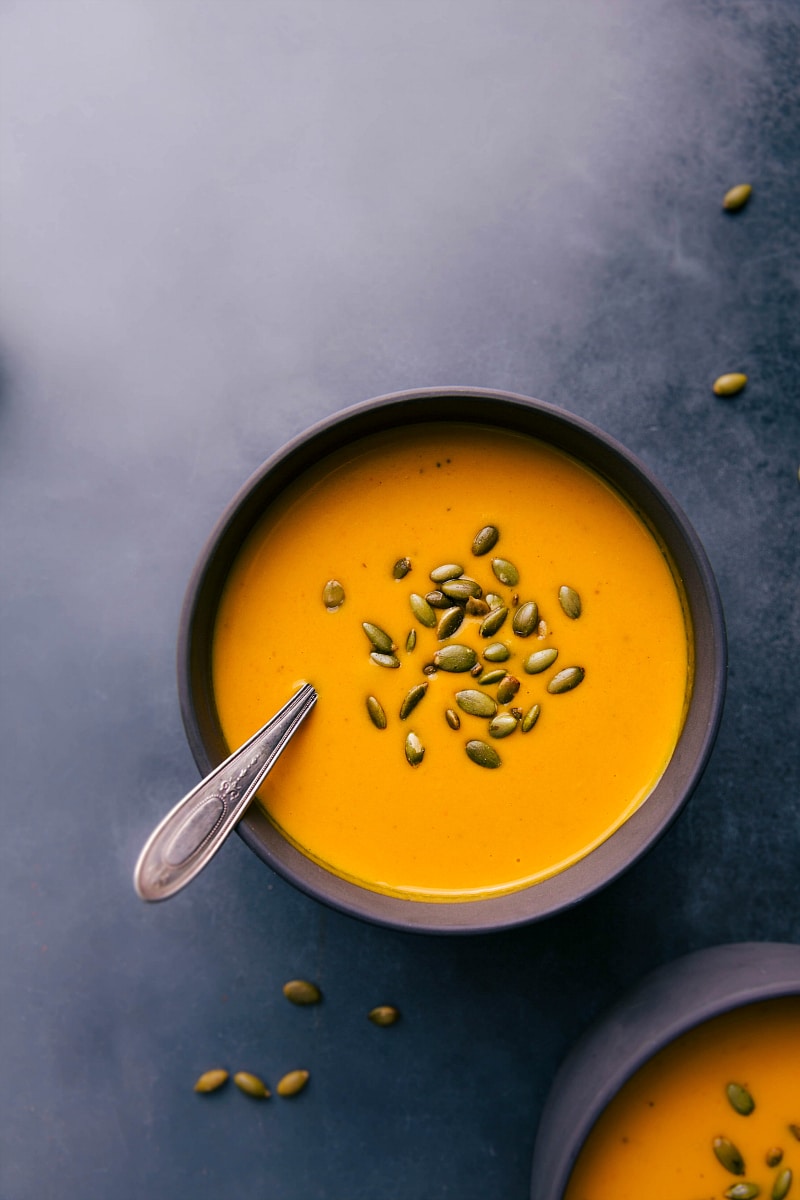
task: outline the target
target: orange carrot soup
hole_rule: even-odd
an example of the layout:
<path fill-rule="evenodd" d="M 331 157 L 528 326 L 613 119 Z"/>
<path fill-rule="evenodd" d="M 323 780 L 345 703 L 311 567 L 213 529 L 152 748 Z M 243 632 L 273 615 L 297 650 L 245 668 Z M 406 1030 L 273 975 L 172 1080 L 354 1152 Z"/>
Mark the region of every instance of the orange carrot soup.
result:
<path fill-rule="evenodd" d="M 650 1200 L 782 1200 L 800 1195 L 800 997 L 789 997 L 747 1005 L 708 1022 L 677 1039 L 642 1067 L 609 1104 L 587 1139 L 566 1190 L 564 1200 Z"/>
<path fill-rule="evenodd" d="M 212 646 L 212 682 L 221 728 L 230 747 L 241 745 L 305 680 L 315 686 L 320 700 L 263 788 L 259 799 L 274 824 L 295 847 L 336 874 L 376 891 L 410 899 L 460 901 L 508 893 L 560 872 L 599 845 L 645 801 L 665 769 L 679 737 L 691 684 L 691 637 L 680 588 L 661 545 L 637 514 L 609 485 L 569 456 L 525 435 L 480 426 L 437 423 L 365 438 L 330 456 L 288 488 L 256 525 L 237 557 L 221 597 Z"/>

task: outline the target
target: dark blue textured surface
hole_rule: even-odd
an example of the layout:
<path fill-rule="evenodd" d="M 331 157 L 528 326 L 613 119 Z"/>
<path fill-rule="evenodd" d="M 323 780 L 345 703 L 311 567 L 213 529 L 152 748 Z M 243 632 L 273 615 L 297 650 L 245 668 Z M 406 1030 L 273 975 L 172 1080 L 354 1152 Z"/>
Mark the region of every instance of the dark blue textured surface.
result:
<path fill-rule="evenodd" d="M 386 0 L 28 0 L 0 8 L 2 243 L 0 453 L 3 796 L 1 1190 L 2 1200 L 138 1200 L 139 1196 L 289 1200 L 525 1200 L 535 1123 L 558 1060 L 592 1016 L 648 969 L 690 949 L 737 939 L 800 940 L 797 669 L 800 464 L 798 151 L 800 14 L 794 0 L 611 0 Z M 315 420 L 380 392 L 445 384 L 504 388 L 563 405 L 618 437 L 669 486 L 702 538 L 722 587 L 732 660 L 726 714 L 709 770 L 685 814 L 649 858 L 585 906 L 541 925 L 488 938 L 429 938 L 376 929 L 323 909 L 281 882 L 235 838 L 193 887 L 160 907 L 142 906 L 129 881 L 139 847 L 161 813 L 197 780 L 177 711 L 173 654 L 181 596 L 196 555 L 221 509 L 258 463 Z M 252 1102 L 234 1090 L 201 1099 L 190 1090 L 199 1072 L 219 1063 L 276 1078 L 291 1066 L 308 1066 L 313 1082 L 295 1101 Z M 291 1009 L 279 990 L 295 974 L 319 980 L 326 997 L 319 1009 Z M 711 394 L 712 379 L 728 369 L 748 372 L 748 389 L 727 402 Z M 371 1027 L 364 1013 L 384 1000 L 398 1004 L 405 1019 L 389 1031 Z M 752 181 L 753 201 L 735 216 L 719 208 L 726 188 Z"/>

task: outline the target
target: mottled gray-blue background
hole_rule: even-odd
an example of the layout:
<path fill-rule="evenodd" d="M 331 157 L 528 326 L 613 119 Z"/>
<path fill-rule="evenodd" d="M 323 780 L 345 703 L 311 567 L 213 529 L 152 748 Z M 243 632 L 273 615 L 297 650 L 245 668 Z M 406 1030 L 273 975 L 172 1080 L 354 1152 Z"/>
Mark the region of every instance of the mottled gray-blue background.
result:
<path fill-rule="evenodd" d="M 792 0 L 2 0 L 0 11 L 0 489 L 3 770 L 0 1177 L 2 1200 L 218 1200 L 525 1200 L 536 1120 L 560 1057 L 593 1017 L 646 970 L 688 950 L 735 939 L 799 940 L 798 698 L 799 226 L 800 9 Z M 163 906 L 143 906 L 131 889 L 131 868 L 149 828 L 198 777 L 182 729 L 173 674 L 178 613 L 190 569 L 222 507 L 261 461 L 315 420 L 373 395 L 413 387 L 460 384 L 514 390 L 566 407 L 620 439 L 667 484 L 703 539 L 723 593 L 732 654 L 727 707 L 711 765 L 685 814 L 649 858 L 577 911 L 497 937 L 431 938 L 377 929 L 324 909 L 274 876 L 235 838 L 190 889 Z M 219 1062 L 276 1077 L 305 1064 L 313 1082 L 295 1102 L 252 1103 L 233 1089 L 203 1100 L 191 1091 L 197 1073 Z M 313 1011 L 290 1008 L 279 989 L 294 974 L 318 979 L 326 1001 Z M 751 382 L 735 400 L 717 400 L 710 382 L 726 370 L 745 370 Z M 389 998 L 405 1015 L 393 1030 L 373 1029 L 364 1011 Z M 720 211 L 726 188 L 752 182 L 752 203 L 735 217 Z"/>

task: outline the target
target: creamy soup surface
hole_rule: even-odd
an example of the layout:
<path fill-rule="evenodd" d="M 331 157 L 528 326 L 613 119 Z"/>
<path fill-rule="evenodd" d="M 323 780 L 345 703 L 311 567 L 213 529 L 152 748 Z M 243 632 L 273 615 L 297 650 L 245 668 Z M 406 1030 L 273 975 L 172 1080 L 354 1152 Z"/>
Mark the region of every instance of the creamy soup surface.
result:
<path fill-rule="evenodd" d="M 790 1198 L 800 1194 L 800 997 L 789 997 L 743 1007 L 694 1029 L 654 1057 L 618 1093 L 592 1131 L 578 1161 L 565 1194 L 565 1200 L 673 1200 L 723 1200 L 730 1188 L 749 1188 L 732 1194 L 768 1200 L 773 1195 Z M 730 1102 L 727 1085 L 735 1084 L 737 1098 L 747 1094 L 755 1106 L 745 1115 Z"/>
<path fill-rule="evenodd" d="M 458 901 L 508 892 L 544 879 L 573 863 L 606 839 L 645 800 L 664 771 L 679 736 L 691 683 L 691 642 L 680 593 L 663 551 L 642 521 L 612 488 L 572 459 L 527 436 L 482 427 L 432 424 L 376 436 L 344 447 L 288 489 L 255 527 L 233 566 L 219 605 L 212 652 L 213 686 L 220 722 L 229 747 L 240 745 L 306 680 L 318 689 L 318 704 L 269 777 L 260 799 L 271 820 L 296 847 L 337 874 L 371 889 L 411 899 Z M 451 562 L 510 610 L 504 623 L 492 636 L 481 636 L 482 615 L 466 615 L 458 631 L 444 641 L 413 612 L 410 597 L 436 590 L 429 571 Z M 484 671 L 501 667 L 520 683 L 517 693 L 497 709 L 518 722 L 509 737 L 490 737 L 488 719 L 465 712 L 455 694 L 472 688 L 496 697 L 498 683 L 482 685 L 469 673 L 422 671 L 450 643 L 473 648 Z M 386 667 L 373 659 L 364 621 L 390 634 L 400 667 Z M 541 623 L 525 638 L 512 630 L 515 610 L 533 599 Z M 570 666 L 582 672 L 579 685 L 555 695 L 546 690 L 556 674 Z M 488 744 L 501 765 L 487 768 L 467 757 L 466 742 Z M 479 557 L 472 550 L 474 535 L 490 524 L 501 534 L 494 548 Z M 524 669 L 532 652 L 556 648 L 553 666 L 535 674 Z M 567 616 L 558 597 L 563 585 L 580 596 L 580 616 Z M 339 581 L 346 599 L 332 611 L 322 600 L 325 584 Z M 405 696 L 421 682 L 428 688 L 405 720 L 399 715 Z M 497 558 L 513 563 L 519 582 L 503 584 L 492 564 Z M 386 728 L 377 728 L 366 707 L 373 696 L 386 714 Z M 488 648 L 500 644 L 511 655 L 501 663 L 486 659 Z M 539 718 L 525 733 L 521 718 L 537 703 Z M 408 734 L 423 758 L 412 766 L 406 753 Z M 395 579 L 394 565 L 408 558 L 409 574 Z M 459 729 L 448 724 L 447 709 L 458 715 Z"/>

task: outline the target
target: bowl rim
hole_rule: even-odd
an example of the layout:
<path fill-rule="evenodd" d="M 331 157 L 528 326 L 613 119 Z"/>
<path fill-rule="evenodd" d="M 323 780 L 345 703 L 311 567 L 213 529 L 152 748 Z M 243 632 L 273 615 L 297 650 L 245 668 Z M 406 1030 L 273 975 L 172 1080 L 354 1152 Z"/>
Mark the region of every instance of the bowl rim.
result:
<path fill-rule="evenodd" d="M 723 612 L 717 584 L 702 543 L 676 500 L 644 463 L 613 437 L 565 409 L 514 392 L 468 387 L 432 387 L 385 394 L 342 409 L 311 425 L 266 459 L 235 493 L 204 543 L 191 574 L 180 614 L 177 645 L 178 694 L 183 722 L 191 751 L 203 776 L 226 755 L 211 697 L 207 657 L 213 605 L 235 554 L 255 520 L 286 484 L 338 447 L 345 438 L 354 441 L 394 426 L 454 421 L 515 430 L 546 441 L 578 459 L 610 483 L 656 529 L 680 571 L 694 629 L 695 669 L 693 693 L 679 743 L 662 777 L 645 802 L 610 837 L 568 869 L 526 888 L 485 899 L 449 902 L 407 899 L 375 892 L 339 878 L 298 851 L 282 837 L 257 805 L 252 805 L 236 829 L 246 844 L 280 875 L 307 894 L 348 915 L 407 931 L 438 933 L 479 933 L 512 928 L 564 911 L 609 884 L 652 848 L 681 812 L 707 765 L 721 721 L 726 682 L 727 646 Z"/>
<path fill-rule="evenodd" d="M 561 1200 L 578 1155 L 601 1113 L 628 1080 L 657 1053 L 680 1036 L 714 1018 L 756 1002 L 800 994 L 800 945 L 784 942 L 733 942 L 702 948 L 664 964 L 645 975 L 590 1024 L 560 1064 L 544 1104 L 534 1140 L 530 1200 Z"/>

